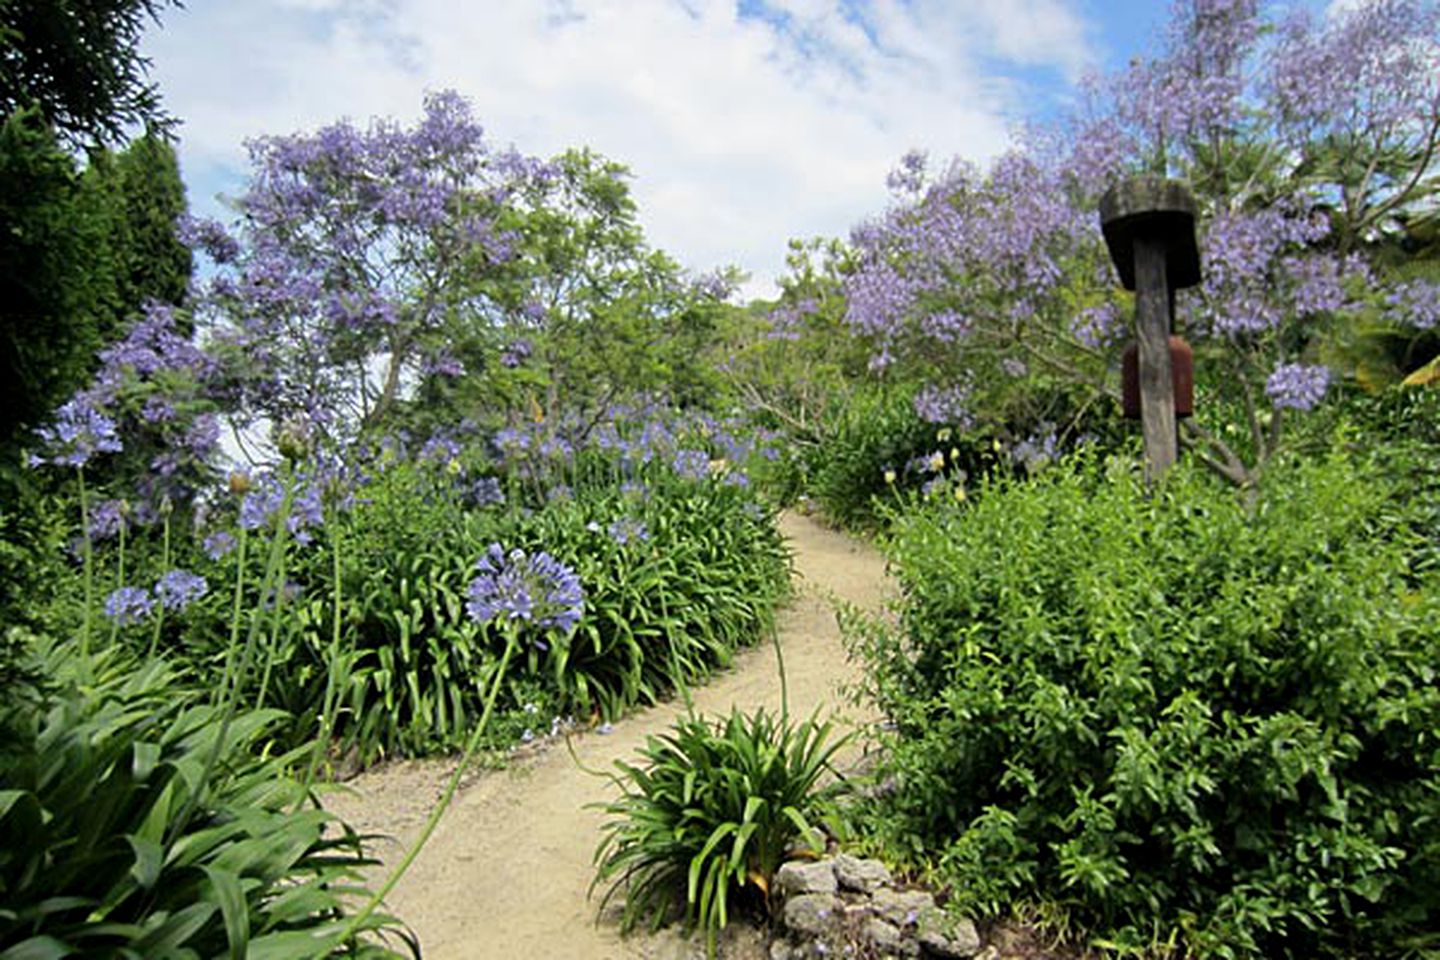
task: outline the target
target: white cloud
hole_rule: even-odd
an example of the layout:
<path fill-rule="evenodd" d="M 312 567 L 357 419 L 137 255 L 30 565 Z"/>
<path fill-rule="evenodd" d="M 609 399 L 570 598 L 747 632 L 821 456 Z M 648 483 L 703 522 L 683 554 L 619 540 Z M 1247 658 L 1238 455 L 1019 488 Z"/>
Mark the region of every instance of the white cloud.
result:
<path fill-rule="evenodd" d="M 192 204 L 204 210 L 214 189 L 236 190 L 244 170 L 244 138 L 311 128 L 341 117 L 416 116 L 424 90 L 454 87 L 470 99 L 493 141 L 541 155 L 584 144 L 633 168 L 636 198 L 650 241 L 698 271 L 733 262 L 756 275 L 748 293 L 768 296 L 790 236 L 837 235 L 885 205 L 884 174 L 910 146 L 981 161 L 1004 149 L 1008 128 L 1025 112 L 1025 91 L 991 70 L 1001 61 L 1070 78 L 1093 55 L 1082 20 L 1061 0 L 877 0 L 863 5 L 835 0 L 771 0 L 762 16 L 742 15 L 726 0 L 557 0 L 460 4 L 449 0 L 248 0 L 172 10 L 146 43 L 169 109 L 182 119 L 182 161 L 192 177 Z M 229 170 L 230 183 L 208 182 L 217 170 Z"/>

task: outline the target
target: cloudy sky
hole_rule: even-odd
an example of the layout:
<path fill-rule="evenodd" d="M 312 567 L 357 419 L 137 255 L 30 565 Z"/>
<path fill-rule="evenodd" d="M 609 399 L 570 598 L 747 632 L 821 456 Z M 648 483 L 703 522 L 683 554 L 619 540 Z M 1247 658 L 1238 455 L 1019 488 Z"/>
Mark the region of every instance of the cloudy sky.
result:
<path fill-rule="evenodd" d="M 583 144 L 629 166 L 648 240 L 697 272 L 732 263 L 751 274 L 747 296 L 771 296 L 789 238 L 839 234 L 886 204 L 885 175 L 908 148 L 983 162 L 1003 149 L 1016 123 L 1062 106 L 1082 73 L 1114 67 L 1145 46 L 1165 18 L 1166 0 L 437 0 L 189 0 L 185 9 L 169 10 L 144 45 L 169 110 L 183 121 L 179 150 L 194 212 L 223 216 L 217 196 L 240 193 L 246 170 L 243 140 L 254 135 L 308 130 L 345 116 L 362 123 L 377 115 L 413 119 L 427 90 L 454 88 L 470 99 L 492 142 L 542 156 Z"/>

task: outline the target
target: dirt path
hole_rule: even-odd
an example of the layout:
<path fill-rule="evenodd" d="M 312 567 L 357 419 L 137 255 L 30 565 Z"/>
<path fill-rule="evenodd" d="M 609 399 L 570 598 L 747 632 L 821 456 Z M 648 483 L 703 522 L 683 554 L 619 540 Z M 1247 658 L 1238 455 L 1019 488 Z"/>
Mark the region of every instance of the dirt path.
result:
<path fill-rule="evenodd" d="M 388 906 L 418 933 L 427 960 L 484 960 L 490 958 L 573 958 L 577 960 L 668 959 L 692 956 L 695 948 L 680 941 L 674 932 L 620 939 L 612 923 L 595 923 L 596 903 L 586 898 L 602 816 L 586 805 L 612 799 L 617 792 L 609 782 L 582 771 L 562 744 L 540 752 L 503 770 L 481 773 L 463 788 L 419 858 L 390 897 Z M 805 716 L 823 703 L 845 722 L 857 719 L 856 709 L 843 702 L 838 687 L 855 679 L 855 668 L 845 658 L 829 596 L 870 608 L 880 605 L 884 563 L 875 551 L 800 516 L 786 515 L 781 524 L 795 551 L 799 596 L 781 615 L 780 633 L 785 659 L 791 713 Z M 454 765 L 448 761 L 396 763 L 352 780 L 353 795 L 337 795 L 326 804 L 363 832 L 385 833 L 396 838 L 377 852 L 390 861 L 418 831 Z M 766 644 L 738 655 L 735 667 L 694 692 L 695 707 L 708 715 L 727 713 L 731 705 L 779 707 L 780 685 L 773 647 Z M 683 708 L 676 702 L 649 709 L 618 722 L 608 735 L 588 734 L 574 739 L 576 757 L 590 769 L 611 770 L 616 759 L 631 759 L 648 736 L 664 732 Z"/>

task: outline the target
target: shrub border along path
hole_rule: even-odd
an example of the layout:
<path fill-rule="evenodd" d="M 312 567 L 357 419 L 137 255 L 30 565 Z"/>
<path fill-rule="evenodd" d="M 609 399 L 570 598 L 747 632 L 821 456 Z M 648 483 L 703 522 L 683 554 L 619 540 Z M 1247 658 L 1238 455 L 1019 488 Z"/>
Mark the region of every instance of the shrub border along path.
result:
<path fill-rule="evenodd" d="M 427 960 L 479 960 L 516 957 L 663 958 L 686 956 L 691 950 L 670 931 L 620 940 L 612 921 L 595 924 L 595 903 L 585 897 L 594 872 L 591 857 L 600 839 L 601 812 L 586 805 L 611 799 L 617 791 L 608 781 L 583 772 L 562 745 L 552 745 L 500 771 L 476 775 L 460 793 L 431 840 L 390 899 L 389 906 L 418 933 Z M 837 727 L 865 718 L 840 695 L 840 687 L 856 680 L 856 667 L 846 659 L 829 597 L 878 611 L 885 583 L 883 558 L 873 549 L 800 516 L 786 514 L 780 524 L 794 551 L 799 592 L 778 620 L 792 716 L 807 717 L 819 706 L 838 715 Z M 387 834 L 395 840 L 380 844 L 375 853 L 392 863 L 415 834 L 442 790 L 451 761 L 412 761 L 378 768 L 349 783 L 351 791 L 332 794 L 326 805 L 362 832 Z M 781 688 L 773 646 L 764 644 L 737 654 L 735 666 L 693 692 L 696 709 L 709 716 L 728 714 L 731 706 L 780 708 Z M 664 734 L 685 708 L 677 700 L 627 717 L 605 735 L 591 733 L 575 739 L 575 755 L 589 769 L 610 771 L 616 759 L 633 759 L 647 736 Z"/>

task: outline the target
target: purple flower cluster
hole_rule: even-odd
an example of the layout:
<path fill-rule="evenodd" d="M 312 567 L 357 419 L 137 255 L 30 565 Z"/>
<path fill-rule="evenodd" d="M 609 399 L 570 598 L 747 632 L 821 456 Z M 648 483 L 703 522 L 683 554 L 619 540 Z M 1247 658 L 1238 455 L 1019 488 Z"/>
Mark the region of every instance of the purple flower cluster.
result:
<path fill-rule="evenodd" d="M 649 539 L 649 532 L 643 521 L 630 517 L 622 517 L 610 523 L 607 528 L 608 535 L 617 544 L 623 546 L 633 542 L 645 541 Z"/>
<path fill-rule="evenodd" d="M 88 399 L 77 397 L 62 406 L 51 423 L 38 429 L 36 434 L 46 447 L 46 456 L 31 456 L 30 465 L 49 463 L 56 466 L 83 467 L 99 454 L 117 452 L 123 448 L 114 420 L 99 411 Z"/>
<path fill-rule="evenodd" d="M 1291 363 L 1278 365 L 1268 378 L 1265 387 L 1265 392 L 1276 409 L 1288 408 L 1303 411 L 1310 411 L 1323 400 L 1330 381 L 1330 371 L 1326 366 Z"/>
<path fill-rule="evenodd" d="M 328 477 L 316 472 L 298 473 L 291 481 L 294 490 L 285 524 L 288 531 L 298 543 L 309 544 L 312 539 L 310 531 L 323 526 L 325 518 L 323 496 Z M 239 509 L 238 522 L 246 530 L 269 530 L 274 527 L 286 499 L 286 482 L 274 473 L 267 473 L 260 476 L 243 498 Z"/>
<path fill-rule="evenodd" d="M 501 366 L 510 369 L 515 369 L 521 366 L 533 353 L 533 346 L 528 340 L 520 339 L 511 342 L 502 349 L 499 359 Z"/>
<path fill-rule="evenodd" d="M 1028 471 L 1032 472 L 1056 458 L 1059 448 L 1059 438 L 1053 426 L 1049 424 L 1041 424 L 1038 430 L 1015 444 L 1009 452 L 1012 462 Z"/>
<path fill-rule="evenodd" d="M 544 551 L 531 555 L 517 548 L 507 553 L 499 543 L 492 543 L 476 565 L 480 575 L 469 584 L 466 608 L 470 617 L 478 623 L 522 622 L 568 634 L 579 621 L 583 611 L 583 589 L 579 578 L 572 569 Z"/>
<path fill-rule="evenodd" d="M 506 500 L 500 481 L 495 477 L 481 477 L 473 482 L 469 491 L 469 498 L 471 502 L 480 507 L 503 504 Z"/>
<path fill-rule="evenodd" d="M 1398 325 L 1424 331 L 1435 329 L 1440 322 L 1440 284 L 1419 280 L 1399 284 L 1386 300 L 1388 318 Z"/>
<path fill-rule="evenodd" d="M 137 587 L 124 586 L 115 590 L 108 595 L 104 603 L 104 613 L 119 626 L 126 626 L 141 622 L 150 615 L 154 607 L 154 601 L 149 592 Z"/>
<path fill-rule="evenodd" d="M 203 540 L 202 547 L 207 556 L 213 560 L 218 560 L 232 551 L 237 544 L 236 537 L 227 531 L 217 531 L 209 534 Z"/>
<path fill-rule="evenodd" d="M 705 452 L 700 450 L 686 449 L 680 449 L 675 452 L 671 461 L 671 466 L 676 475 L 684 479 L 695 480 L 704 480 L 709 474 L 711 457 Z"/>
<path fill-rule="evenodd" d="M 925 386 L 914 396 L 913 405 L 915 411 L 922 421 L 933 424 L 950 424 L 967 430 L 974 422 L 968 408 L 971 392 L 969 385 L 961 384 L 947 387 Z"/>
<path fill-rule="evenodd" d="M 175 569 L 164 574 L 155 585 L 155 595 L 166 610 L 181 611 L 192 602 L 204 596 L 208 591 L 208 584 L 204 577 L 181 569 Z"/>

